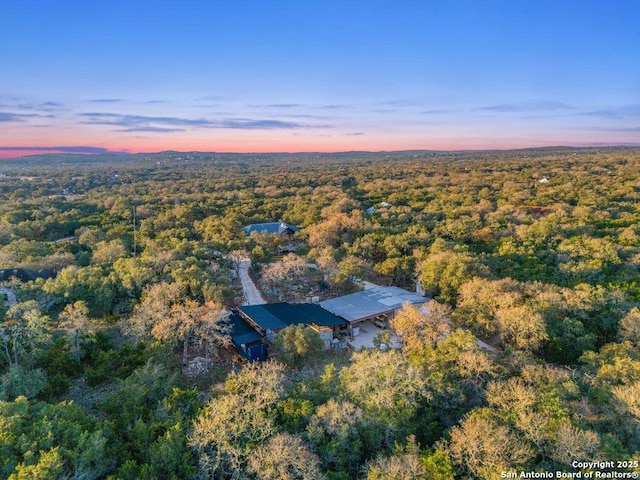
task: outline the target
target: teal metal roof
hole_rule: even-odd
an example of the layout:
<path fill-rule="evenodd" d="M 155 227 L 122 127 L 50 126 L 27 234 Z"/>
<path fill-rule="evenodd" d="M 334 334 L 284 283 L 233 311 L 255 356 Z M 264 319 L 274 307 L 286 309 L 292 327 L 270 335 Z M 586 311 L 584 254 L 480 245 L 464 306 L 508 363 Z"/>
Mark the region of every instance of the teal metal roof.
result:
<path fill-rule="evenodd" d="M 284 328 L 289 325 L 300 324 L 308 325 L 313 324 L 328 326 L 342 325 L 347 323 L 342 319 L 314 304 L 292 304 L 285 302 L 277 303 L 238 307 L 240 311 L 263 330 L 279 330 Z"/>
<path fill-rule="evenodd" d="M 232 327 L 232 330 L 230 335 L 233 343 L 237 345 L 244 345 L 261 340 L 264 337 L 252 327 L 238 314 L 233 314 L 228 318 Z"/>

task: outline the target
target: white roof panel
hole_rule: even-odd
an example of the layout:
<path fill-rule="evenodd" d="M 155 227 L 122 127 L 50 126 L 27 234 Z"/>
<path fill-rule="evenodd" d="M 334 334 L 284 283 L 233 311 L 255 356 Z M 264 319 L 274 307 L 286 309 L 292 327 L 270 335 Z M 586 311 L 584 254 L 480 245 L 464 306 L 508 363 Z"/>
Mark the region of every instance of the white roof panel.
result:
<path fill-rule="evenodd" d="M 333 299 L 320 302 L 319 305 L 330 312 L 351 322 L 355 322 L 387 313 L 401 307 L 404 303 L 419 304 L 426 302 L 426 298 L 412 292 L 394 286 L 392 287 L 378 287 Z"/>

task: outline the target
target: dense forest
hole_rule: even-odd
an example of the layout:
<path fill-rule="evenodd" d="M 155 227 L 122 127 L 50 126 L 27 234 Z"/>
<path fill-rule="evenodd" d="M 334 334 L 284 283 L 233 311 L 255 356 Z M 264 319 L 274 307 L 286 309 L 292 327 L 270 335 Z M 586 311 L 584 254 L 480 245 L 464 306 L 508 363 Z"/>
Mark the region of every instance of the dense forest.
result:
<path fill-rule="evenodd" d="M 0 478 L 149 479 L 395 479 L 504 478 L 514 472 L 640 472 L 640 148 L 549 148 L 511 151 L 240 155 L 167 152 L 159 154 L 110 156 L 48 155 L 1 161 L 0 166 L 0 269 L 43 272 L 28 282 L 7 273 L 0 286 L 16 295 L 16 302 L 0 307 Z M 229 344 L 226 311 L 243 301 L 237 274 L 239 258 L 252 260 L 252 275 L 268 299 L 296 301 L 328 298 L 357 290 L 359 279 L 414 290 L 417 282 L 431 299 L 427 311 L 408 307 L 391 323 L 401 342 L 401 349 L 323 350 L 311 339 L 276 341 L 267 363 L 244 363 Z M 283 255 L 283 240 L 276 235 L 245 235 L 246 224 L 280 221 L 298 226 L 294 253 Z M 575 462 L 614 462 L 613 468 L 575 467 Z M 205 359 L 205 368 L 192 372 L 193 359 Z M 495 348 L 479 348 L 476 337 Z"/>

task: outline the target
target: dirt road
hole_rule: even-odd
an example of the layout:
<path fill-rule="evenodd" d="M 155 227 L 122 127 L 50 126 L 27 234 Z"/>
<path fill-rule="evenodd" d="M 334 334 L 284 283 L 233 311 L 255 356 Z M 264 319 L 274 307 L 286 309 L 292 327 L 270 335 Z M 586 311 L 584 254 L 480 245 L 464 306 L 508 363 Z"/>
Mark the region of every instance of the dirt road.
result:
<path fill-rule="evenodd" d="M 239 276 L 242 286 L 244 294 L 244 298 L 243 305 L 258 305 L 267 303 L 264 299 L 251 278 L 248 273 L 251 263 L 249 259 L 245 259 L 241 261 L 239 268 Z"/>

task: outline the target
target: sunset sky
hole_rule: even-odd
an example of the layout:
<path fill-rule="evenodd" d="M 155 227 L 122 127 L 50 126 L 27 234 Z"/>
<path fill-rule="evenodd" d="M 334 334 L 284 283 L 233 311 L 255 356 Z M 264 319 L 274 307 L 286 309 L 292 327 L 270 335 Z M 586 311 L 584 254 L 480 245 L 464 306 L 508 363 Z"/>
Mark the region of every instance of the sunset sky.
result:
<path fill-rule="evenodd" d="M 636 0 L 458 0 L 420 1 L 182 0 L 168 1 L 156 0 L 0 0 L 0 157 L 46 152 L 153 152 L 162 150 L 240 152 L 513 148 L 552 145 L 640 145 L 640 2 Z"/>

